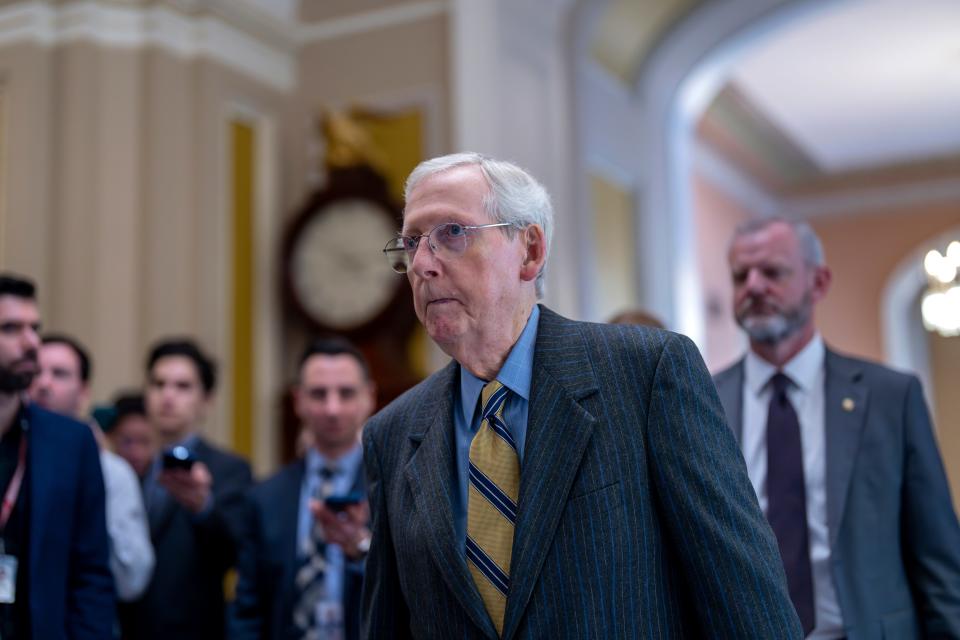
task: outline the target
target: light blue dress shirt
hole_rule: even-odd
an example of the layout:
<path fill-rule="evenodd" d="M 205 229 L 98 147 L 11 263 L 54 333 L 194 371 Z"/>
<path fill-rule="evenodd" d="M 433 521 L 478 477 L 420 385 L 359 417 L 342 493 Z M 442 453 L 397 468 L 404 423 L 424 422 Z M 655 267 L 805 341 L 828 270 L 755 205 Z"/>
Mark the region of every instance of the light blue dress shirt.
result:
<path fill-rule="evenodd" d="M 534 353 L 540 312 L 539 307 L 535 305 L 519 338 L 512 348 L 496 379 L 509 389 L 503 413 L 504 420 L 517 445 L 520 464 L 522 469 L 527 426 Z M 454 398 L 454 420 L 458 490 L 453 506 L 455 527 L 458 543 L 465 553 L 468 485 L 469 453 L 472 440 L 480 425 L 480 414 L 478 405 L 482 389 L 488 381 L 481 380 L 460 366 L 460 393 Z"/>
<path fill-rule="evenodd" d="M 304 459 L 306 467 L 300 494 L 300 502 L 298 515 L 297 558 L 303 558 L 310 543 L 310 535 L 314 520 L 309 508 L 309 499 L 319 493 L 321 481 L 321 469 L 326 466 L 337 470 L 332 479 L 332 495 L 344 495 L 349 493 L 353 487 L 362 462 L 362 448 L 359 443 L 354 448 L 337 460 L 327 459 L 314 449 L 309 449 Z M 342 602 L 345 565 L 347 561 L 342 550 L 338 545 L 328 544 L 325 551 L 326 570 L 324 574 L 325 602 Z"/>

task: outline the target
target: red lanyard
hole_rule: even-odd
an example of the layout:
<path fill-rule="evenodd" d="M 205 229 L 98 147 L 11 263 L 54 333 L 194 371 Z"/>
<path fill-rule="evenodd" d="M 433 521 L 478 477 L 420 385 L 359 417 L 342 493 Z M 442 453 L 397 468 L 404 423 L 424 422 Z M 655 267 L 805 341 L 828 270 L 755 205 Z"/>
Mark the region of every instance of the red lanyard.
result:
<path fill-rule="evenodd" d="M 10 481 L 2 502 L 2 508 L 0 508 L 0 532 L 2 532 L 9 520 L 18 497 L 21 487 L 26 465 L 27 432 L 26 428 L 21 430 L 18 463 L 13 476 Z"/>

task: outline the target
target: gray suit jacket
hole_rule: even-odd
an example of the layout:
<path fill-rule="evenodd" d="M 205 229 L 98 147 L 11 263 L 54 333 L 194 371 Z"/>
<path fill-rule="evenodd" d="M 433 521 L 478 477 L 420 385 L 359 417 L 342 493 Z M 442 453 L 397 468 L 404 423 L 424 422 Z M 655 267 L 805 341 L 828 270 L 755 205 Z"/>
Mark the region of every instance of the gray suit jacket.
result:
<path fill-rule="evenodd" d="M 827 349 L 825 367 L 827 520 L 831 546 L 831 566 L 848 639 L 943 637 L 960 638 L 960 532 L 920 384 L 916 378 L 879 365 L 837 354 Z M 715 381 L 729 421 L 738 440 L 742 432 L 743 361 L 717 375 Z M 845 399 L 853 400 L 852 410 L 844 409 Z"/>
<path fill-rule="evenodd" d="M 695 346 L 683 336 L 644 328 L 572 322 L 541 307 L 512 561 L 512 579 L 504 623 L 503 638 L 799 638 L 802 633 L 788 596 L 775 540 L 762 515 L 734 439 L 727 427 L 713 386 Z M 496 632 L 469 573 L 463 548 L 456 544 L 451 502 L 456 490 L 452 407 L 460 370 L 454 362 L 396 400 L 367 423 L 364 441 L 374 533 L 364 581 L 363 633 L 366 638 L 496 638 Z"/>

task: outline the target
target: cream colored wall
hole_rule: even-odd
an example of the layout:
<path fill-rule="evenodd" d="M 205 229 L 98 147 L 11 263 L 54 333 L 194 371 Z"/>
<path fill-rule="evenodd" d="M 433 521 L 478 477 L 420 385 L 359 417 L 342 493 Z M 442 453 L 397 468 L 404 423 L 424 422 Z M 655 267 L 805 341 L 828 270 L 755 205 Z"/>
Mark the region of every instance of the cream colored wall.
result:
<path fill-rule="evenodd" d="M 0 48 L 0 80 L 4 96 L 2 164 L 5 173 L 0 184 L 0 266 L 32 275 L 41 286 L 51 281 L 50 259 L 47 253 L 49 232 L 53 205 L 53 116 L 56 104 L 53 79 L 56 57 L 49 49 L 25 44 Z M 44 312 L 50 313 L 52 296 L 40 299 Z"/>
<path fill-rule="evenodd" d="M 693 202 L 697 233 L 697 253 L 700 261 L 699 268 L 703 291 L 703 303 L 706 307 L 704 316 L 706 320 L 706 338 L 703 350 L 703 356 L 710 370 L 716 372 L 738 359 L 746 350 L 746 342 L 733 317 L 732 304 L 732 287 L 727 259 L 727 247 L 734 230 L 739 223 L 751 217 L 752 213 L 744 206 L 699 175 L 693 174 Z"/>
<path fill-rule="evenodd" d="M 307 44 L 301 49 L 299 57 L 299 87 L 296 97 L 288 106 L 284 139 L 286 171 L 283 180 L 286 210 L 289 214 L 305 197 L 311 189 L 308 179 L 317 157 L 311 157 L 309 146 L 316 137 L 316 125 L 321 108 L 358 106 L 389 109 L 419 106 L 428 113 L 428 126 L 437 134 L 424 145 L 428 153 L 449 152 L 449 103 L 447 24 L 446 17 L 442 15 L 419 21 Z"/>
<path fill-rule="evenodd" d="M 351 17 L 368 12 L 414 6 L 422 3 L 422 0 L 325 0 L 321 1 L 313 0 L 300 0 L 300 19 L 308 23 Z"/>
<path fill-rule="evenodd" d="M 258 121 L 279 124 L 285 97 L 213 62 L 184 58 L 157 50 L 118 49 L 77 42 L 50 48 L 30 45 L 0 46 L 0 75 L 5 103 L 4 141 L 5 167 L 0 252 L 0 268 L 22 272 L 37 280 L 46 329 L 71 332 L 89 347 L 95 359 L 93 395 L 96 400 L 107 400 L 117 389 L 140 386 L 145 350 L 156 338 L 173 334 L 196 336 L 226 369 L 230 366 L 229 237 L 225 134 L 228 114 L 242 112 Z M 224 401 L 230 390 L 223 388 L 205 431 L 214 439 L 229 445 L 231 432 Z M 264 203 L 264 212 L 279 218 L 280 205 L 274 192 L 274 203 Z M 279 149 L 273 148 L 274 157 L 262 167 L 278 174 Z M 264 262 L 274 262 L 274 255 L 265 253 Z M 276 304 L 272 296 L 263 305 Z"/>
<path fill-rule="evenodd" d="M 591 176 L 590 180 L 592 197 L 594 253 L 597 261 L 596 268 L 597 275 L 595 301 L 598 317 L 605 321 L 620 312 L 637 307 L 637 285 L 634 240 L 636 236 L 634 223 L 635 205 L 633 194 L 616 184 L 600 176 Z"/>
<path fill-rule="evenodd" d="M 925 240 L 956 225 L 960 219 L 955 202 L 936 205 L 914 206 L 908 209 L 895 209 L 829 217 L 818 217 L 810 222 L 822 239 L 828 263 L 833 271 L 833 283 L 827 298 L 818 306 L 817 320 L 826 341 L 843 351 L 876 360 L 884 360 L 880 319 L 883 290 L 899 262 Z"/>
<path fill-rule="evenodd" d="M 960 378 L 960 337 L 945 337 L 928 333 L 931 375 L 933 380 L 935 404 L 933 410 L 941 452 L 950 482 L 955 509 L 960 510 L 960 396 L 957 392 L 957 382 Z"/>

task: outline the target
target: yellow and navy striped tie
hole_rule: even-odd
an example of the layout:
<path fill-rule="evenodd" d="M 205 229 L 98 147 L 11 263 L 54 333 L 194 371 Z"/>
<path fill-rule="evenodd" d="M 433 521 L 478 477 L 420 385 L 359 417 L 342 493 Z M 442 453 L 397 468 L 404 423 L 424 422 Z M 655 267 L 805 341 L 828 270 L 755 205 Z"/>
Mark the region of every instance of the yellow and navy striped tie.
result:
<path fill-rule="evenodd" d="M 469 460 L 469 483 L 466 552 L 469 568 L 498 634 L 502 634 L 506 600 L 509 591 L 511 555 L 517 511 L 520 471 L 516 444 L 503 419 L 503 409 L 509 390 L 495 379 L 484 387 L 481 394 L 481 425 L 471 444 Z"/>

